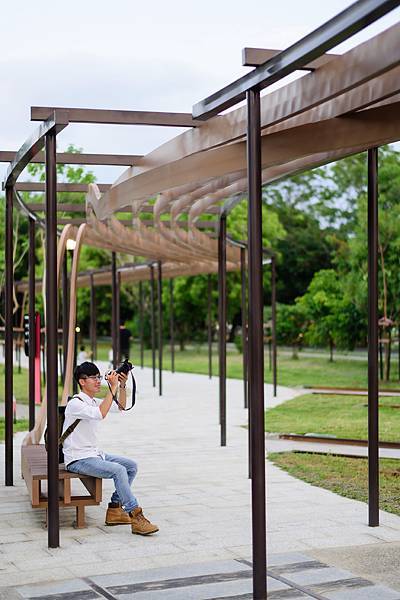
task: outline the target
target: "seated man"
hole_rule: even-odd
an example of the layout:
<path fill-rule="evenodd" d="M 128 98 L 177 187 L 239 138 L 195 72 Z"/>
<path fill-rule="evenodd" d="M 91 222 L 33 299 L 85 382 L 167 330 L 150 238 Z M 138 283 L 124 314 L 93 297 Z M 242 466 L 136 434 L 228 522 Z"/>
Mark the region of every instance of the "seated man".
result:
<path fill-rule="evenodd" d="M 89 475 L 100 478 L 113 478 L 115 487 L 106 514 L 106 525 L 131 524 L 132 533 L 143 535 L 151 534 L 158 531 L 158 527 L 145 518 L 136 498 L 131 491 L 131 485 L 137 473 L 137 464 L 129 458 L 103 453 L 96 446 L 96 431 L 98 422 L 106 417 L 110 409 L 118 411 L 119 409 L 112 396 L 120 389 L 119 403 L 123 409 L 126 404 L 126 384 L 127 376 L 113 371 L 107 376 L 111 389 L 103 400 L 94 397 L 99 392 L 102 378 L 96 365 L 90 362 L 84 362 L 76 367 L 74 377 L 82 391 L 72 398 L 66 406 L 63 432 L 77 420 L 82 419 L 73 431 L 64 441 L 63 448 L 66 470 L 76 473 Z"/>

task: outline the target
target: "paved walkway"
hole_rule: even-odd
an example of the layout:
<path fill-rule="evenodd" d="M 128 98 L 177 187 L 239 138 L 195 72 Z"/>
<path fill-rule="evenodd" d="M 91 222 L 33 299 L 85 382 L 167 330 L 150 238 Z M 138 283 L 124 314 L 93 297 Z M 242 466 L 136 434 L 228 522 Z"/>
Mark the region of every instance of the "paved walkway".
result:
<path fill-rule="evenodd" d="M 132 536 L 128 527 L 108 528 L 103 524 L 106 504 L 112 489 L 111 481 L 105 481 L 103 506 L 87 508 L 88 528 L 80 531 L 73 528 L 74 510 L 61 510 L 61 548 L 48 550 L 43 510 L 31 509 L 25 485 L 19 476 L 19 447 L 24 434 L 15 435 L 15 484 L 13 488 L 0 487 L 0 585 L 4 598 L 94 598 L 98 597 L 121 598 L 184 598 L 249 598 L 251 587 L 249 564 L 251 559 L 250 484 L 248 478 L 246 412 L 243 408 L 242 381 L 228 380 L 228 407 L 227 448 L 219 447 L 218 406 L 218 380 L 199 375 L 164 373 L 165 394 L 160 398 L 151 386 L 151 371 L 137 369 L 138 397 L 135 409 L 123 415 L 109 415 L 101 426 L 101 446 L 111 452 L 125 454 L 138 460 L 139 468 L 135 491 L 147 515 L 160 526 L 160 533 L 150 538 Z M 400 517 L 381 512 L 381 527 L 373 529 L 367 527 L 367 508 L 365 504 L 347 499 L 295 479 L 268 463 L 268 543 L 271 573 L 271 598 L 359 598 L 400 599 L 400 576 L 394 572 L 384 578 L 378 564 L 381 550 L 400 546 Z M 333 550 L 345 546 L 353 557 L 361 553 L 359 547 L 374 548 L 375 562 L 366 573 L 368 560 L 364 557 L 363 565 L 352 562 L 353 574 L 327 566 L 341 562 Z M 265 385 L 267 406 L 289 399 L 295 392 L 287 388 L 279 388 L 278 398 L 272 402 L 271 386 Z M 398 592 L 375 586 L 371 581 L 389 582 Z M 331 552 L 329 560 L 318 559 L 318 552 Z M 2 455 L 0 468 L 4 482 L 4 459 Z"/>

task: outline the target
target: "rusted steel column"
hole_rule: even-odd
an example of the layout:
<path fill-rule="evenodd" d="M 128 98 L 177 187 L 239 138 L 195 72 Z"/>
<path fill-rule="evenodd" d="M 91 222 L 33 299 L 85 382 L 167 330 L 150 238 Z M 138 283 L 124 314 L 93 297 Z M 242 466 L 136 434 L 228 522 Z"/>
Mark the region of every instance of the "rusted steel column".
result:
<path fill-rule="evenodd" d="M 264 600 L 266 596 L 266 542 L 265 445 L 264 422 L 264 358 L 263 335 L 263 296 L 262 273 L 262 208 L 261 185 L 261 141 L 260 118 L 260 94 L 258 90 L 252 89 L 246 93 L 247 105 L 248 216 L 248 237 L 249 301 L 249 327 L 248 331 L 249 349 L 249 366 L 248 370 L 251 425 L 252 469 L 252 533 L 253 555 L 253 597 L 257 600 Z"/>
<path fill-rule="evenodd" d="M 6 193 L 5 236 L 5 354 L 5 444 L 5 486 L 13 486 L 13 285 L 14 281 L 13 250 L 13 200 L 14 190 L 12 186 L 6 186 Z"/>
<path fill-rule="evenodd" d="M 208 274 L 208 368 L 209 378 L 212 379 L 212 318 L 211 313 L 212 291 L 212 283 L 211 276 L 212 275 Z"/>
<path fill-rule="evenodd" d="M 276 330 L 276 258 L 274 254 L 271 258 L 271 295 L 272 323 L 271 327 L 272 347 L 272 359 L 273 381 L 273 396 L 276 397 L 277 395 L 277 353 Z"/>
<path fill-rule="evenodd" d="M 115 369 L 117 365 L 118 355 L 118 333 L 117 333 L 119 326 L 117 322 L 117 280 L 116 257 L 116 253 L 112 251 L 112 299 L 111 332 L 112 340 L 113 368 Z"/>
<path fill-rule="evenodd" d="M 62 317 L 63 339 L 63 382 L 65 378 L 65 372 L 67 359 L 68 345 L 69 317 L 69 289 L 68 266 L 68 250 L 66 250 L 64 256 L 62 272 Z"/>
<path fill-rule="evenodd" d="M 139 283 L 139 326 L 140 348 L 140 361 L 142 370 L 144 366 L 144 350 L 143 327 L 143 286 L 141 280 Z"/>
<path fill-rule="evenodd" d="M 379 450 L 378 393 L 379 386 L 378 381 L 378 148 L 368 149 L 368 457 L 369 479 L 369 527 L 379 526 Z"/>
<path fill-rule="evenodd" d="M 221 446 L 226 446 L 226 216 L 222 215 L 220 219 L 220 223 L 218 241 L 218 307 L 219 329 L 219 395 L 220 417 L 220 428 Z"/>
<path fill-rule="evenodd" d="M 152 357 L 152 369 L 153 383 L 153 387 L 156 387 L 156 375 L 155 371 L 156 367 L 155 362 L 155 291 L 154 270 L 154 266 L 150 264 L 150 292 L 151 314 L 151 335 Z"/>
<path fill-rule="evenodd" d="M 171 277 L 169 281 L 170 301 L 170 341 L 171 363 L 171 372 L 174 373 L 175 371 L 175 350 L 174 327 L 174 289 L 173 280 Z"/>
<path fill-rule="evenodd" d="M 35 220 L 29 217 L 29 254 L 28 258 L 29 280 L 29 431 L 33 430 L 35 423 L 35 352 L 36 348 L 35 335 L 35 266 Z"/>
<path fill-rule="evenodd" d="M 58 457 L 58 398 L 57 305 L 58 301 L 57 282 L 57 196 L 56 187 L 57 183 L 56 160 L 56 133 L 47 134 L 45 144 L 46 176 L 46 321 L 45 325 L 46 335 L 46 359 L 47 411 L 48 447 L 47 459 L 48 471 L 48 546 L 54 548 L 59 546 L 59 487 L 58 474 L 59 470 Z"/>
<path fill-rule="evenodd" d="M 97 359 L 97 326 L 96 303 L 96 291 L 94 283 L 94 276 L 92 273 L 90 276 L 90 335 L 91 345 L 92 359 L 93 361 Z"/>
<path fill-rule="evenodd" d="M 243 374 L 244 396 L 244 408 L 248 409 L 248 398 L 247 375 L 248 364 L 247 355 L 248 355 L 247 348 L 247 312 L 246 291 L 247 287 L 246 274 L 246 250 L 243 246 L 240 250 L 241 274 L 241 309 L 242 331 L 242 342 L 243 364 Z"/>
<path fill-rule="evenodd" d="M 157 287 L 158 297 L 158 356 L 159 378 L 159 395 L 162 396 L 162 377 L 163 355 L 163 327 L 162 294 L 162 264 L 159 260 L 157 264 L 158 268 L 158 283 Z"/>

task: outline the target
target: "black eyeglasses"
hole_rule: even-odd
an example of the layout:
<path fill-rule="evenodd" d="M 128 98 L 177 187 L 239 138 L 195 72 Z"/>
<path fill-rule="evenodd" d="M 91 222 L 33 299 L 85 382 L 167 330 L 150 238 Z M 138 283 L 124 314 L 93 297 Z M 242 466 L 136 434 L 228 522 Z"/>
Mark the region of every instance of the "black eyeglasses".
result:
<path fill-rule="evenodd" d="M 89 376 L 85 376 L 84 379 L 91 379 L 95 381 L 100 381 L 104 378 L 100 375 L 93 375 Z"/>

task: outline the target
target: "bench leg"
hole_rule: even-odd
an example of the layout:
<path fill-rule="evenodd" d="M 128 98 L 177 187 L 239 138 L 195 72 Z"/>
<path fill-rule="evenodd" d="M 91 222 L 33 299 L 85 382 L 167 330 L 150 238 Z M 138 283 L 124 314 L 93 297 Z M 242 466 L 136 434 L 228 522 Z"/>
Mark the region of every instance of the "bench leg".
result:
<path fill-rule="evenodd" d="M 85 506 L 83 505 L 78 505 L 80 506 L 76 506 L 76 527 L 79 528 L 84 528 L 86 527 L 85 518 Z"/>

